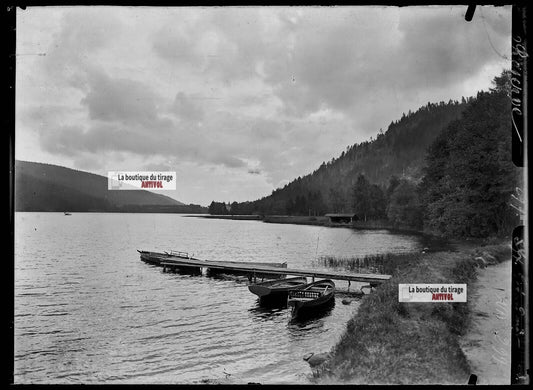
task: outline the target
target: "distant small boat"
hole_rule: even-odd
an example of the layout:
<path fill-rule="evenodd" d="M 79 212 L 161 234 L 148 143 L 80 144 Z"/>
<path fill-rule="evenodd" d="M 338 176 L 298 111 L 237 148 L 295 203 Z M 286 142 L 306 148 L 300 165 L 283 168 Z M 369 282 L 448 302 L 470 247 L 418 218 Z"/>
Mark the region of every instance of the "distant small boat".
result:
<path fill-rule="evenodd" d="M 72 215 L 72 214 L 68 212 L 64 212 L 65 217 L 66 216 L 68 216 Z"/>
<path fill-rule="evenodd" d="M 335 284 L 332 280 L 326 279 L 309 284 L 297 289 L 289 290 L 287 303 L 292 309 L 293 318 L 294 317 L 300 314 L 307 313 L 324 308 L 334 300 L 335 288 Z"/>
<path fill-rule="evenodd" d="M 252 284 L 248 286 L 250 291 L 258 296 L 262 299 L 286 299 L 288 294 L 289 290 L 305 286 L 307 283 L 306 277 L 293 277 L 295 278 L 290 278 L 278 280 L 272 280 L 264 282 Z"/>

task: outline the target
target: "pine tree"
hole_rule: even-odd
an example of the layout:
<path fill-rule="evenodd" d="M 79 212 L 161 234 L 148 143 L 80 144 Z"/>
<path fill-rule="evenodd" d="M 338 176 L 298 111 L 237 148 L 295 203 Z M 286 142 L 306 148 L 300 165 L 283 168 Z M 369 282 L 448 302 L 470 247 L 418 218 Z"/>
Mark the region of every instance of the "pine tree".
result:
<path fill-rule="evenodd" d="M 369 214 L 371 214 L 370 184 L 364 175 L 360 173 L 353 188 L 352 197 L 353 195 L 353 206 L 354 212 L 358 215 L 361 220 L 367 221 Z"/>
<path fill-rule="evenodd" d="M 396 225 L 402 225 L 417 229 L 422 227 L 422 213 L 423 211 L 420 203 L 416 185 L 407 180 L 401 180 L 392 193 L 390 201 L 387 210 L 387 214 L 389 221 Z"/>
<path fill-rule="evenodd" d="M 511 160 L 510 129 L 510 101 L 507 95 L 509 72 L 504 72 L 501 76 L 494 79 L 494 88 L 489 92 L 478 93 L 477 98 L 470 102 L 461 119 L 452 123 L 437 139 L 429 149 L 425 174 L 421 187 L 425 207 L 426 226 L 435 231 L 452 237 L 484 237 L 509 233 L 513 217 L 509 204 L 511 193 L 518 184 L 518 177 Z"/>

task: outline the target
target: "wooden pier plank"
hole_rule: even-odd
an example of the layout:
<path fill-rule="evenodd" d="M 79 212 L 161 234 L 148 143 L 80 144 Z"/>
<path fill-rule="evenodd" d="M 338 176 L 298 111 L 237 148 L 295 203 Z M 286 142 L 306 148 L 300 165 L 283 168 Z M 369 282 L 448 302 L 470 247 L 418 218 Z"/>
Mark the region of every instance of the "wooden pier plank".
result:
<path fill-rule="evenodd" d="M 392 275 L 372 274 L 352 274 L 341 272 L 333 272 L 320 270 L 284 268 L 268 266 L 248 265 L 244 263 L 202 260 L 194 259 L 170 259 L 166 256 L 161 258 L 160 265 L 167 267 L 201 267 L 219 269 L 225 269 L 229 271 L 235 271 L 248 272 L 251 274 L 257 273 L 294 275 L 295 276 L 305 276 L 341 280 L 364 282 L 369 282 L 373 284 L 378 284 L 386 281 L 390 279 Z"/>

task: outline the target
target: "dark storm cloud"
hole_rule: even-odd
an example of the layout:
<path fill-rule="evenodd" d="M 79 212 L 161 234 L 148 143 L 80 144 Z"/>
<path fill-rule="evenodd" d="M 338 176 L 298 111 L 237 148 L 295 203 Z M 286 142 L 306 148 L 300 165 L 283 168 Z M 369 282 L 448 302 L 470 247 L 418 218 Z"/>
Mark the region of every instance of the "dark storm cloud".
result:
<path fill-rule="evenodd" d="M 154 122 L 159 121 L 156 103 L 158 99 L 156 95 L 150 91 L 150 87 L 140 82 L 126 79 L 113 79 L 100 72 L 91 72 L 88 77 L 89 89 L 88 94 L 80 101 L 83 105 L 87 106 L 90 118 L 94 120 L 113 121 L 118 121 L 128 124 L 142 124 L 145 126 L 152 126 Z"/>
<path fill-rule="evenodd" d="M 54 126 L 52 127 L 47 127 L 41 130 L 39 135 L 42 148 L 50 153 L 72 157 L 76 156 L 80 150 L 79 151 L 80 142 L 83 137 L 83 130 L 81 127 L 73 126 Z"/>
<path fill-rule="evenodd" d="M 178 92 L 176 96 L 172 106 L 172 110 L 178 117 L 186 120 L 195 121 L 199 121 L 204 117 L 204 112 L 202 106 L 196 101 L 194 99 L 182 92 Z"/>
<path fill-rule="evenodd" d="M 112 41 L 122 38 L 122 23 L 114 12 L 102 12 L 96 6 L 82 9 L 72 8 L 64 11 L 59 32 L 55 34 L 52 45 L 46 48 L 47 55 L 43 64 L 48 76 L 60 86 L 65 85 L 77 88 L 83 88 L 86 81 L 86 71 L 94 67 L 93 60 L 103 54 Z"/>
<path fill-rule="evenodd" d="M 184 62 L 193 64 L 198 58 L 194 49 L 194 41 L 187 37 L 177 33 L 175 35 L 171 35 L 166 31 L 162 30 L 153 38 L 153 46 L 152 48 L 155 53 L 166 60 L 174 62 Z"/>
<path fill-rule="evenodd" d="M 410 81 L 420 80 L 416 85 L 430 81 L 433 88 L 450 83 L 456 83 L 464 80 L 478 72 L 483 65 L 499 57 L 499 53 L 491 46 L 494 45 L 500 48 L 504 54 L 508 54 L 509 39 L 511 24 L 506 22 L 500 25 L 492 20 L 486 20 L 481 9 L 475 21 L 467 22 L 460 18 L 461 12 L 451 12 L 438 13 L 434 11 L 422 9 L 401 17 L 398 30 L 403 34 L 401 51 L 411 54 L 404 59 L 401 70 L 404 75 L 412 74 L 420 77 L 410 77 Z"/>
<path fill-rule="evenodd" d="M 196 24 L 182 24 L 179 29 L 173 24 L 160 29 L 153 39 L 152 48 L 155 54 L 173 64 L 181 65 L 186 64 L 193 64 L 197 72 L 219 78 L 228 82 L 236 80 L 249 79 L 257 76 L 255 67 L 259 58 L 267 54 L 264 50 L 269 38 L 259 19 L 258 10 L 248 10 L 240 8 L 220 8 L 207 10 Z"/>

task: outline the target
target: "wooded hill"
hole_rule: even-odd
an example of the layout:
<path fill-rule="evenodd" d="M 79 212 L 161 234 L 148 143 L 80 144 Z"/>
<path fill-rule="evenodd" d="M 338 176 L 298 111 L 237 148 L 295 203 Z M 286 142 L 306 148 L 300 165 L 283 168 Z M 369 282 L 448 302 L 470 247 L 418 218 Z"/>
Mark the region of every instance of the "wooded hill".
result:
<path fill-rule="evenodd" d="M 196 205 L 186 205 L 167 196 L 143 190 L 108 190 L 108 178 L 98 175 L 54 165 L 15 160 L 15 211 L 63 211 L 84 212 L 88 211 L 101 212 L 162 212 L 185 213 L 205 213 L 207 208 Z"/>
<path fill-rule="evenodd" d="M 336 158 L 322 163 L 320 167 L 310 174 L 296 179 L 282 188 L 274 191 L 270 195 L 255 201 L 231 204 L 231 214 L 250 214 L 309 215 L 319 215 L 329 212 L 353 212 L 354 208 L 352 192 L 360 174 L 364 175 L 366 180 L 378 186 L 384 192 L 393 176 L 404 176 L 419 180 L 422 176 L 422 168 L 427 148 L 442 130 L 452 121 L 459 118 L 467 103 L 466 98 L 460 102 L 456 101 L 429 103 L 415 112 L 409 112 L 390 124 L 386 132 L 380 131 L 376 139 L 349 146 Z M 220 205 L 215 202 L 212 206 L 210 212 L 222 211 Z"/>

